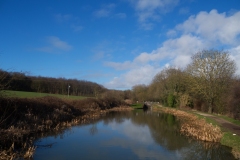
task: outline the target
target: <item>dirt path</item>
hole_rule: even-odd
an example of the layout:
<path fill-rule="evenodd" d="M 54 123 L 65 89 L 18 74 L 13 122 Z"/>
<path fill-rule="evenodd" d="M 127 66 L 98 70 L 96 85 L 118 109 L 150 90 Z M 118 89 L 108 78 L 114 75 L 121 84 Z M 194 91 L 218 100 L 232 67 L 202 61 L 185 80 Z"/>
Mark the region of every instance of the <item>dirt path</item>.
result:
<path fill-rule="evenodd" d="M 216 116 L 209 114 L 198 112 L 194 112 L 196 113 L 203 116 L 208 117 L 214 120 L 222 127 L 226 130 L 231 131 L 233 133 L 238 135 L 239 137 L 240 135 L 240 126 L 234 124 L 228 121 L 224 120 L 224 119 L 217 116 Z"/>

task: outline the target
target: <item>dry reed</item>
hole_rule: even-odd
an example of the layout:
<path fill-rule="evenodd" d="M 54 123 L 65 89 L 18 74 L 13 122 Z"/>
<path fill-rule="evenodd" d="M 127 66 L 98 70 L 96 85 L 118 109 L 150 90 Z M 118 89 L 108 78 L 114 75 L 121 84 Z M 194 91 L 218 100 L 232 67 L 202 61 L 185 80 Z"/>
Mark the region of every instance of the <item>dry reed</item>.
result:
<path fill-rule="evenodd" d="M 180 121 L 180 132 L 185 135 L 188 136 L 192 137 L 198 140 L 206 141 L 211 142 L 220 142 L 221 139 L 223 135 L 220 128 L 221 127 L 215 126 L 206 122 L 205 119 L 200 119 L 196 116 L 192 114 L 182 111 L 174 109 L 168 108 L 164 108 L 160 107 L 162 108 L 154 108 L 155 111 L 159 111 L 160 110 L 167 113 L 172 114 Z"/>

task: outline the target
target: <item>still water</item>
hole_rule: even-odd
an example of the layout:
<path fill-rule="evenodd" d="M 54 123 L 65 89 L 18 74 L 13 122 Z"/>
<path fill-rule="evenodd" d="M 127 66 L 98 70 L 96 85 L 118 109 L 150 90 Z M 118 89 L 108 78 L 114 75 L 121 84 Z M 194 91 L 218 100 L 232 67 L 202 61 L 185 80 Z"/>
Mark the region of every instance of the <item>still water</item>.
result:
<path fill-rule="evenodd" d="M 174 116 L 168 114 L 144 112 L 137 110 L 130 112 L 112 112 L 101 118 L 101 119 L 90 124 L 76 126 L 66 130 L 58 135 L 45 137 L 38 140 L 34 144 L 38 146 L 34 155 L 34 160 L 70 160 L 85 159 L 89 160 L 102 159 L 120 160 L 131 159 L 148 159 L 173 160 L 182 159 L 186 160 L 199 159 L 204 159 L 229 160 L 234 159 L 230 152 L 230 148 L 225 147 L 218 144 L 206 143 L 201 142 L 189 139 L 184 136 L 179 134 L 178 129 L 179 126 Z"/>

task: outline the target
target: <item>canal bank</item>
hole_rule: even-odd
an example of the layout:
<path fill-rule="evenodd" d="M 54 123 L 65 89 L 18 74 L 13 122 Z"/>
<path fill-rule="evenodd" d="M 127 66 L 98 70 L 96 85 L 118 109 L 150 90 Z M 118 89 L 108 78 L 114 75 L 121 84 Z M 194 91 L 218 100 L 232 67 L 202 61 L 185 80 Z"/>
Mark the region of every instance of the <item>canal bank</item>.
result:
<path fill-rule="evenodd" d="M 127 104 L 122 101 L 115 99 L 96 99 L 92 98 L 81 100 L 66 100 L 54 97 L 30 98 L 26 98 L 22 99 L 18 98 L 5 98 L 1 97 L 0 102 L 0 158 L 5 159 L 28 158 L 32 157 L 36 148 L 33 144 L 36 137 L 42 136 L 46 133 L 51 132 L 54 134 L 74 125 L 89 123 L 103 116 L 108 112 L 114 110 L 120 111 L 127 110 L 133 110 Z"/>
<path fill-rule="evenodd" d="M 180 122 L 181 124 L 180 132 L 181 132 L 185 135 L 202 141 L 217 142 L 221 143 L 221 144 L 232 148 L 232 153 L 236 159 L 240 159 L 240 138 L 239 134 L 240 126 L 236 125 L 217 116 L 188 110 L 189 111 L 184 111 L 172 108 L 164 107 L 157 105 L 153 106 L 153 111 L 158 112 L 162 112 L 171 114 L 175 115 Z"/>
<path fill-rule="evenodd" d="M 149 111 L 144 112 L 142 109 L 137 109 L 130 112 L 108 112 L 106 115 L 91 123 L 74 126 L 57 135 L 47 135 L 35 141 L 34 145 L 38 146 L 33 157 L 35 160 L 70 159 L 98 159 L 113 160 L 132 159 L 137 160 L 148 159 L 155 160 L 164 159 L 184 160 L 191 159 L 200 160 L 204 159 L 229 160 L 234 160 L 234 158 L 229 147 L 223 146 L 218 143 L 214 143 L 195 140 L 182 135 L 179 131 L 179 122 L 174 115 L 165 113 L 157 113 Z M 52 147 L 44 147 L 48 144 L 53 144 Z"/>

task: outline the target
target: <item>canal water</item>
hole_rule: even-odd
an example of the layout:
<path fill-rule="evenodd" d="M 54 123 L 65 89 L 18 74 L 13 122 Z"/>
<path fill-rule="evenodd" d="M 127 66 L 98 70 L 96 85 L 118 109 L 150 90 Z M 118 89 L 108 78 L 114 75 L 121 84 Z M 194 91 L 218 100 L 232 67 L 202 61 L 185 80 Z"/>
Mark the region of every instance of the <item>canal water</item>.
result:
<path fill-rule="evenodd" d="M 231 149 L 215 143 L 206 143 L 193 140 L 184 136 L 179 133 L 179 126 L 174 116 L 169 114 L 145 112 L 138 110 L 130 112 L 112 112 L 91 124 L 75 126 L 65 130 L 65 131 L 53 136 L 49 136 L 39 139 L 34 143 L 37 147 L 36 151 L 34 155 L 34 160 L 77 160 L 79 159 L 94 160 L 98 159 L 111 160 L 153 159 L 160 160 L 191 160 L 195 159 L 204 160 L 227 160 L 235 159 L 234 158 L 231 153 Z"/>

